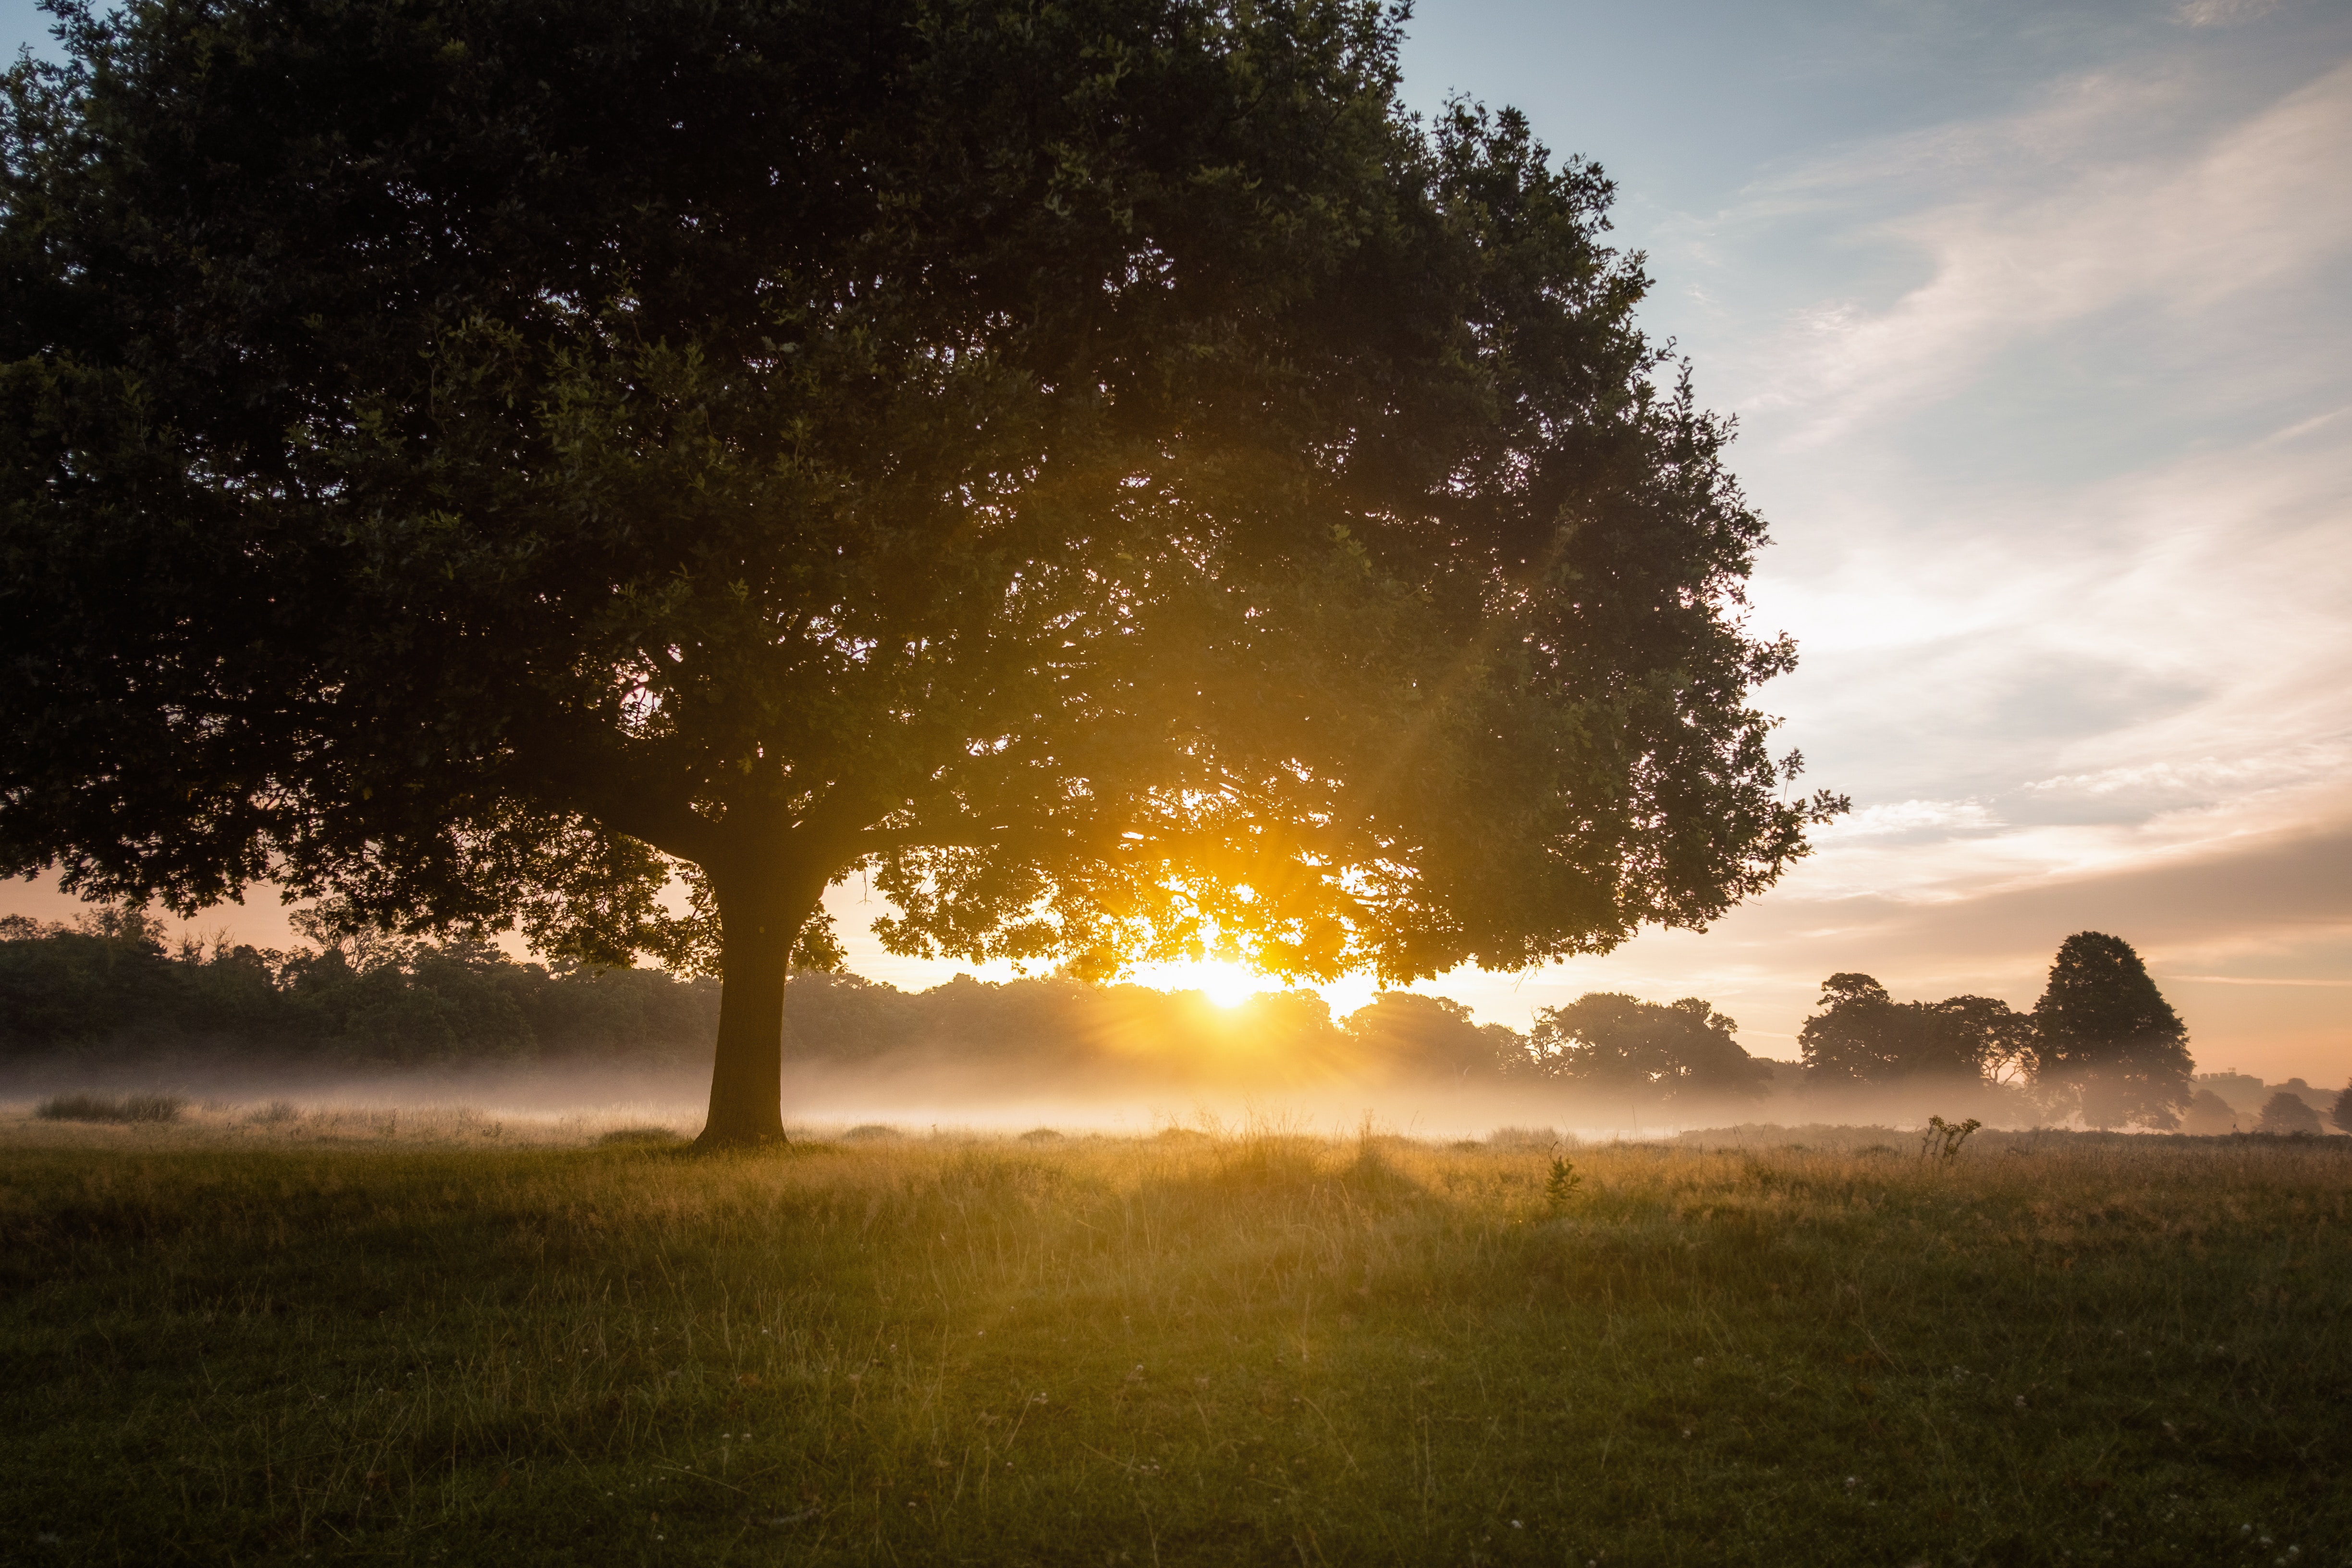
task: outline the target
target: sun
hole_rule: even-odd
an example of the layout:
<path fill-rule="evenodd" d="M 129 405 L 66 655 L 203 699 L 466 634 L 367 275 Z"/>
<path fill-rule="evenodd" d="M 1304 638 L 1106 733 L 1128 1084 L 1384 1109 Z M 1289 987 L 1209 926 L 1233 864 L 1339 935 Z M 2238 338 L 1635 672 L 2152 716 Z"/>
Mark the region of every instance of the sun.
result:
<path fill-rule="evenodd" d="M 1133 978 L 1146 984 L 1172 991 L 1200 991 L 1213 1006 L 1229 1009 L 1243 1005 L 1262 990 L 1272 988 L 1276 983 L 1244 965 L 1223 960 L 1198 960 L 1145 965 Z"/>
<path fill-rule="evenodd" d="M 1202 963 L 1199 987 L 1213 1005 L 1223 1008 L 1236 1007 L 1249 1001 L 1263 986 L 1265 979 L 1237 963 Z"/>

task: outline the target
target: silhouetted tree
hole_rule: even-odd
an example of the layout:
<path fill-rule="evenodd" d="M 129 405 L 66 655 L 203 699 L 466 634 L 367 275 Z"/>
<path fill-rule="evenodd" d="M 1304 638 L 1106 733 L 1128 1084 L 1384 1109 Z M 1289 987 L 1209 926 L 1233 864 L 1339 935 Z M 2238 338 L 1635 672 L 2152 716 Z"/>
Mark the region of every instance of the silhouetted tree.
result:
<path fill-rule="evenodd" d="M 2250 1117 L 2258 1112 L 2261 1104 L 2270 1091 L 2263 1079 L 2257 1076 L 2231 1071 L 2194 1074 L 2192 1083 L 2214 1093 L 2231 1106 L 2234 1111 L 2242 1111 Z"/>
<path fill-rule="evenodd" d="M 2189 1132 L 2205 1135 L 2221 1134 L 2236 1131 L 2237 1112 L 2226 1100 L 2210 1089 L 2200 1089 L 2194 1091 L 2182 1116 L 2182 1129 Z"/>
<path fill-rule="evenodd" d="M 1918 1005 L 1931 1023 L 1927 1032 L 1932 1042 L 1921 1053 L 1924 1072 L 1971 1075 L 1995 1084 L 2012 1083 L 2031 1070 L 2035 1036 L 2032 1018 L 1997 998 L 1966 994 Z"/>
<path fill-rule="evenodd" d="M 1801 1058 L 1809 1075 L 1818 1079 L 1865 1082 L 1893 1076 L 1902 1050 L 1902 1019 L 1889 994 L 1873 976 L 1843 971 L 1829 977 L 1822 984 L 1822 1010 L 1803 1024 L 1799 1034 Z"/>
<path fill-rule="evenodd" d="M 2352 1133 L 2352 1083 L 2336 1097 L 2330 1113 L 2330 1119 L 2337 1128 L 2348 1133 Z"/>
<path fill-rule="evenodd" d="M 1841 972 L 1823 982 L 1822 1010 L 1805 1022 L 1799 1034 L 1801 1058 L 1809 1075 L 1819 1080 L 1863 1083 L 1885 1082 L 1917 1076 L 2000 1081 L 2018 1071 L 2031 1052 L 2032 1020 L 1998 999 L 1967 994 L 1931 1003 L 1896 1003 L 1871 975 Z"/>
<path fill-rule="evenodd" d="M 59 867 L 68 889 L 200 908 L 267 878 L 405 933 L 521 926 L 540 952 L 618 964 L 639 953 L 725 974 L 707 1142 L 775 1138 L 786 968 L 835 960 L 820 894 L 858 867 L 902 911 L 877 928 L 897 952 L 1068 959 L 1082 975 L 1214 947 L 1276 974 L 1412 976 L 1606 949 L 1645 922 L 1699 927 L 1775 879 L 1835 800 L 1790 801 L 1748 691 L 1793 657 L 1741 631 L 1740 591 L 1764 531 L 1721 462 L 1727 434 L 1631 320 L 1647 279 L 1601 242 L 1612 187 L 1594 167 L 1554 162 L 1518 115 L 1454 106 L 1426 129 L 1397 101 L 1397 13 L 1358 1 L 1076 0 L 1040 10 L 955 0 L 162 1 L 68 16 L 68 63 L 9 72 L 0 160 L 0 871 Z M 680 917 L 658 895 L 680 875 L 695 901 Z"/>
<path fill-rule="evenodd" d="M 2034 1014 L 2034 1076 L 2039 1085 L 2078 1094 L 2084 1116 L 2095 1127 L 2137 1122 L 2158 1127 L 2175 1126 L 2179 1110 L 2190 1099 L 2193 1065 L 2187 1049 L 2187 1031 L 2128 943 L 2112 935 L 2082 931 L 2062 942 Z"/>
<path fill-rule="evenodd" d="M 1726 1097 L 1753 1098 L 1769 1091 L 1771 1069 L 1736 1043 L 1736 1023 L 1699 998 L 1685 998 L 1665 1006 L 1620 994 L 1591 993 L 1565 1006 L 1540 1009 L 1529 1035 L 1529 1052 L 1539 1074 L 1596 1089 L 1675 1100 Z"/>
<path fill-rule="evenodd" d="M 2284 1135 L 2298 1133 L 2317 1134 L 2325 1130 L 2316 1111 L 2300 1096 L 2283 1090 L 2273 1095 L 2264 1104 L 2256 1131 L 2266 1134 Z"/>
<path fill-rule="evenodd" d="M 1477 1025 L 1468 1006 L 1454 1000 L 1389 990 L 1346 1017 L 1345 1031 L 1360 1047 L 1365 1060 L 1404 1075 L 1454 1079 L 1495 1078 L 1524 1061 L 1526 1041 L 1505 1025 Z"/>
<path fill-rule="evenodd" d="M 130 1030 L 151 1029 L 155 1019 L 173 1010 L 179 998 L 159 929 L 141 912 L 107 909 L 92 911 L 73 926 L 48 926 L 19 915 L 0 921 L 0 1041 L 12 1046 L 48 1046 L 91 1041 Z"/>

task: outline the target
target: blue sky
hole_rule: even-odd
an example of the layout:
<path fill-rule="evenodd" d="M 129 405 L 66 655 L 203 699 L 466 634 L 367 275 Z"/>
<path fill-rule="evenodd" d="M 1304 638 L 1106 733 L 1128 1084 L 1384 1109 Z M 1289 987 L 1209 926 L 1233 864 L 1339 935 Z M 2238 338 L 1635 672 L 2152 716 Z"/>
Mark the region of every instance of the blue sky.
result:
<path fill-rule="evenodd" d="M 2337 1082 L 2352 1071 L 2352 6 L 2342 0 L 2123 0 L 2046 3 L 1433 0 L 1411 24 L 1407 96 L 1432 110 L 1452 91 L 1523 108 L 1555 151 L 1596 160 L 1618 181 L 1617 238 L 1647 254 L 1656 287 L 1644 321 L 1690 354 L 1703 397 L 1742 421 L 1735 465 L 1776 531 L 1754 592 L 1758 629 L 1795 634 L 1804 667 L 1764 693 L 1822 784 L 1851 793 L 1858 809 L 1784 885 L 1706 932 L 1646 935 L 1613 954 L 1516 977 L 1457 974 L 1426 985 L 1510 1024 L 1591 988 L 1707 997 L 1740 1021 L 1750 1049 L 1788 1057 L 1822 976 L 1865 969 L 1903 997 L 1983 991 L 2030 1006 L 2057 942 L 2074 930 L 2106 929 L 2137 943 L 2189 1025 L 2200 1065 Z M 854 884 L 835 896 L 860 970 L 908 985 L 953 971 L 886 959 L 865 936 Z M 37 38 L 44 24 L 24 0 L 0 0 L 0 41 Z M 278 919 L 257 909 L 231 916 L 265 935 Z"/>
<path fill-rule="evenodd" d="M 1759 625 L 1798 636 L 1805 665 L 1765 694 L 1821 782 L 1851 793 L 1858 809 L 1783 886 L 1702 936 L 1658 935 L 1517 982 L 1452 977 L 1441 985 L 1501 1019 L 1592 987 L 1706 995 L 1742 1022 L 1750 1048 L 1786 1056 L 1821 977 L 1864 968 L 1905 996 L 1984 991 L 2029 1005 L 2057 942 L 2088 926 L 2136 942 L 2189 1023 L 2201 1063 L 2328 1080 L 2352 1069 L 2352 5 L 2302 0 L 2017 5 L 1912 3 L 1574 5 L 1440 0 L 1417 16 L 1406 68 L 1415 103 L 1460 91 L 1523 107 L 1552 146 L 1596 160 L 1619 181 L 1618 237 L 1647 254 L 1657 285 L 1645 321 L 1691 355 L 1702 395 L 1743 422 L 1735 466 L 1776 531 L 1754 594 Z"/>

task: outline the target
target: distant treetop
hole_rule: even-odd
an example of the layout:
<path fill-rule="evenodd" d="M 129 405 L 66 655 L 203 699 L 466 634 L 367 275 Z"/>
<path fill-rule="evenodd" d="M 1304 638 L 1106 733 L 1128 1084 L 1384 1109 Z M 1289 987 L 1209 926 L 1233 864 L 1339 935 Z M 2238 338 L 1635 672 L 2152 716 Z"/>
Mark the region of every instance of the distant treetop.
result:
<path fill-rule="evenodd" d="M 2188 1053 L 2188 1032 L 2129 943 L 2107 933 L 2082 932 L 2067 938 L 2058 951 L 2043 994 L 2033 1012 L 2036 1077 L 2047 1082 L 2074 1084 L 2080 1091 L 2083 1114 L 2096 1126 L 2141 1121 L 2153 1126 L 2171 1126 L 2190 1098 L 2193 1064 Z"/>

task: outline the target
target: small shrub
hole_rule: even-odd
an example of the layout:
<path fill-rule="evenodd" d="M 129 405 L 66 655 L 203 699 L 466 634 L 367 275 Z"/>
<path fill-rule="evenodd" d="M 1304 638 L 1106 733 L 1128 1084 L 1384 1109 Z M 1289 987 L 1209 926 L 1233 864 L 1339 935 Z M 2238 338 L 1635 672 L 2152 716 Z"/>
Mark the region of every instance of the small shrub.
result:
<path fill-rule="evenodd" d="M 1047 1127 L 1039 1127 L 1020 1134 L 1017 1141 L 1026 1143 L 1038 1144 L 1062 1142 L 1065 1136 L 1056 1130 Z"/>
<path fill-rule="evenodd" d="M 843 1136 L 844 1142 L 856 1142 L 896 1140 L 901 1135 L 897 1128 L 883 1124 L 863 1124 L 850 1128 Z"/>
<path fill-rule="evenodd" d="M 1547 1203 L 1554 1215 L 1562 1213 L 1575 1197 L 1581 1184 L 1581 1174 L 1575 1171 L 1571 1161 L 1563 1156 L 1556 1155 L 1552 1158 L 1546 1187 Z"/>
<path fill-rule="evenodd" d="M 280 1100 L 268 1102 L 253 1115 L 252 1121 L 264 1125 L 280 1125 L 297 1119 L 299 1111 L 291 1102 Z"/>
<path fill-rule="evenodd" d="M 113 1122 L 122 1121 L 120 1101 L 110 1097 L 80 1093 L 55 1097 L 42 1102 L 36 1109 L 35 1115 L 42 1120 L 93 1122 Z"/>
<path fill-rule="evenodd" d="M 41 1103 L 36 1110 L 37 1117 L 47 1120 L 104 1123 L 166 1123 L 179 1121 L 186 1103 L 183 1097 L 159 1093 L 134 1094 L 120 1098 L 85 1093 L 58 1096 Z"/>

